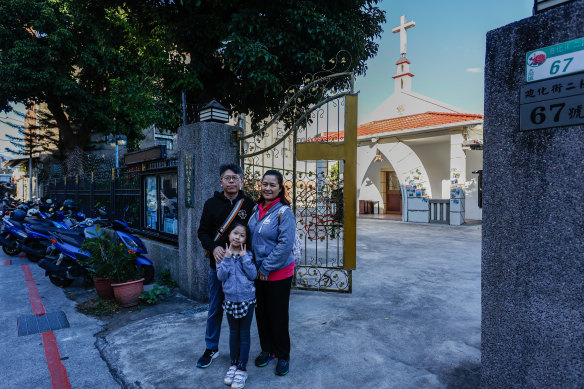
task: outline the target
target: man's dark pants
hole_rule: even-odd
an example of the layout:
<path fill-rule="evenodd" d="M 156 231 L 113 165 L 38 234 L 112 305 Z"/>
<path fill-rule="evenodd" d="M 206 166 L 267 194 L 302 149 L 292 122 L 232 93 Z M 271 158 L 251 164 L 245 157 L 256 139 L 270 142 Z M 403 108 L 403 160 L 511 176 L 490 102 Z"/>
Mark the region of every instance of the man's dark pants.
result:
<path fill-rule="evenodd" d="M 219 341 L 223 314 L 222 304 L 224 300 L 224 294 L 222 288 L 222 284 L 218 279 L 216 270 L 209 268 L 209 306 L 205 340 L 207 349 L 218 350 Z"/>

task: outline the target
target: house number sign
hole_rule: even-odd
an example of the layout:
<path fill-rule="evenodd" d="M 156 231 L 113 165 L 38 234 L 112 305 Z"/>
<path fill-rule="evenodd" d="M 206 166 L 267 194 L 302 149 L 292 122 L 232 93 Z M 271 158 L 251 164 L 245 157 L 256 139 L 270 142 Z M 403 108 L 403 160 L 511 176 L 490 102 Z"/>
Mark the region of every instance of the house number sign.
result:
<path fill-rule="evenodd" d="M 531 51 L 526 54 L 526 81 L 529 82 L 558 77 L 584 71 L 584 38 L 580 38 L 571 41 L 565 42 Z"/>
<path fill-rule="evenodd" d="M 584 72 L 579 74 L 527 84 L 522 87 L 520 93 L 520 129 L 523 131 L 554 127 L 568 126 L 584 124 Z"/>

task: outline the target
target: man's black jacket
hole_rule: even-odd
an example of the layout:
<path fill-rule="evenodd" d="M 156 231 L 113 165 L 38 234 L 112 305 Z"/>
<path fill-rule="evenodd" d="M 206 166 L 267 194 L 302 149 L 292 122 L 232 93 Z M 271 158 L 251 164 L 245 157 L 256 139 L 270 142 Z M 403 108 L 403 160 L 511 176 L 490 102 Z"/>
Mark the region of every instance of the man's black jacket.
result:
<path fill-rule="evenodd" d="M 244 198 L 244 202 L 240 210 L 232 224 L 236 222 L 240 222 L 246 225 L 251 215 L 255 205 L 254 201 L 240 190 L 236 199 L 230 200 L 225 197 L 223 192 L 216 191 L 213 196 L 205 202 L 198 230 L 198 237 L 203 247 L 212 253 L 217 246 L 225 247 L 228 237 L 226 233 L 216 242 L 213 240 L 220 227 L 225 221 L 233 208 L 239 199 Z M 215 261 L 212 257 L 210 260 L 210 267 L 214 269 L 217 267 Z"/>

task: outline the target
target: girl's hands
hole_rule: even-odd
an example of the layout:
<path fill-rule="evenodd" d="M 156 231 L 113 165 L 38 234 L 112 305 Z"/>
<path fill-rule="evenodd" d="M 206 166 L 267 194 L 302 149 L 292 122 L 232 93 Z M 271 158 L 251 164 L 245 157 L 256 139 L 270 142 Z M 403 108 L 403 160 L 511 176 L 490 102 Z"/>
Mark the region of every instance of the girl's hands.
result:
<path fill-rule="evenodd" d="M 231 250 L 231 243 L 228 245 L 226 242 L 226 247 L 224 256 L 226 257 L 224 258 L 231 258 L 232 254 L 233 254 Z"/>
<path fill-rule="evenodd" d="M 242 257 L 246 255 L 246 244 L 243 244 L 241 249 L 240 254 Z"/>

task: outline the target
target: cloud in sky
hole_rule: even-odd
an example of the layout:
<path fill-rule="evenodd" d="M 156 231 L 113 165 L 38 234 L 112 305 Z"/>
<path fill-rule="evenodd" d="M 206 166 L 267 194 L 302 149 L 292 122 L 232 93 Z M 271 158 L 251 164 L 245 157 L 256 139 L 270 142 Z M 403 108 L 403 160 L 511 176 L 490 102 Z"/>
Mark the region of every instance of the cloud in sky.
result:
<path fill-rule="evenodd" d="M 483 71 L 483 69 L 481 68 L 476 67 L 472 68 L 467 68 L 466 71 L 472 73 L 482 73 Z"/>

